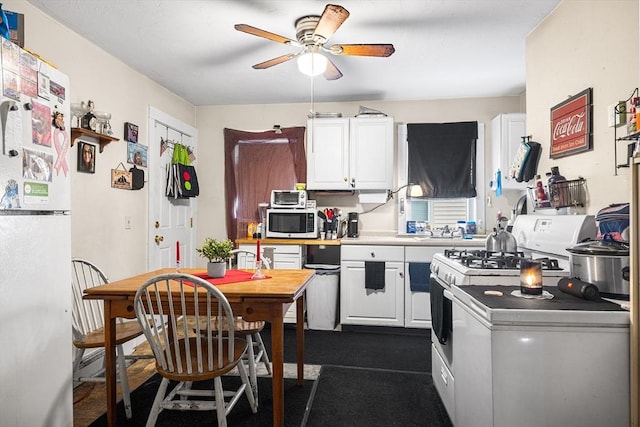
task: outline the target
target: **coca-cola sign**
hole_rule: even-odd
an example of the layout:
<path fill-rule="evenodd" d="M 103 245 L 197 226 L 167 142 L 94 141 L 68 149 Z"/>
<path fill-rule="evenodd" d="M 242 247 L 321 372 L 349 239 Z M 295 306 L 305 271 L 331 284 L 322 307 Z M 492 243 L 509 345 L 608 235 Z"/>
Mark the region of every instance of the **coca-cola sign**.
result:
<path fill-rule="evenodd" d="M 592 89 L 589 88 L 551 108 L 551 133 L 550 156 L 553 159 L 574 154 L 592 149 Z"/>

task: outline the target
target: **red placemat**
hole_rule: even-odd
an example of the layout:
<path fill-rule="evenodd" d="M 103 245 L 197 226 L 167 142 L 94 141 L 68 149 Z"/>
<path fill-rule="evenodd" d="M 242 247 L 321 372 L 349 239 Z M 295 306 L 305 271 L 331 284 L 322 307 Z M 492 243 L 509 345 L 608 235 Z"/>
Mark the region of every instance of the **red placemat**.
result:
<path fill-rule="evenodd" d="M 210 278 L 206 273 L 202 273 L 194 274 L 194 276 L 199 277 L 214 285 L 218 285 L 239 282 L 251 280 L 254 273 L 250 271 L 234 270 L 227 270 L 224 277 L 220 278 Z M 192 283 L 186 282 L 185 283 L 192 285 Z M 265 278 L 270 278 L 270 276 L 265 276 Z"/>

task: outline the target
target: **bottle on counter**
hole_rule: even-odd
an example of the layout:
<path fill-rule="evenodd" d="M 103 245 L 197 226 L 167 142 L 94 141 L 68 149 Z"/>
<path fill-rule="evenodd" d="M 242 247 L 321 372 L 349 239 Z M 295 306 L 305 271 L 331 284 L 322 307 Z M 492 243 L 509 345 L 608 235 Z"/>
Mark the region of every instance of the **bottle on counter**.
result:
<path fill-rule="evenodd" d="M 538 207 L 549 207 L 550 205 L 547 193 L 545 189 L 542 181 L 540 175 L 536 175 L 535 180 L 536 178 L 536 190 L 535 188 L 536 199 Z"/>
<path fill-rule="evenodd" d="M 559 167 L 555 166 L 551 168 L 551 175 L 548 183 L 550 184 L 561 181 L 566 181 L 566 178 L 560 174 L 559 169 Z"/>

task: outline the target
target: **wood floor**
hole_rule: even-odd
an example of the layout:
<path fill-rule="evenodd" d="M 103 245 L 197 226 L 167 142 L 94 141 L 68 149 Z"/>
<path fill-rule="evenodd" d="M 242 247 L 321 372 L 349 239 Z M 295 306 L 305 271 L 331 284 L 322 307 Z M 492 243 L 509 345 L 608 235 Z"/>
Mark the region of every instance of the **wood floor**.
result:
<path fill-rule="evenodd" d="M 74 427 L 86 427 L 106 412 L 106 396 L 104 383 L 84 383 L 74 389 L 73 396 L 74 402 L 73 407 Z M 129 386 L 132 391 L 142 384 L 155 373 L 155 359 L 139 359 L 129 366 L 127 370 Z M 149 354 L 148 344 L 144 343 L 137 348 L 134 354 Z M 121 401 L 120 387 L 118 383 L 117 390 L 117 400 Z"/>

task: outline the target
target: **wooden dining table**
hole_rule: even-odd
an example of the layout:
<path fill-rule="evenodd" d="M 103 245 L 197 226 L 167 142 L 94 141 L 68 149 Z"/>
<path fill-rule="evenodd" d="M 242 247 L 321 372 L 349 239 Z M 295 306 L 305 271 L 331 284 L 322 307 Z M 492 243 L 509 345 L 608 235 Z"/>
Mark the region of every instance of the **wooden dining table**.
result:
<path fill-rule="evenodd" d="M 272 355 L 273 426 L 284 426 L 284 315 L 292 303 L 296 303 L 297 379 L 298 384 L 302 385 L 304 381 L 304 294 L 307 285 L 314 274 L 314 270 L 262 270 L 268 278 L 262 279 L 251 279 L 239 282 L 217 285 L 231 304 L 234 314 L 242 316 L 247 321 L 268 321 L 271 326 Z M 117 318 L 135 318 L 133 299 L 138 288 L 151 278 L 162 274 L 175 273 L 176 268 L 165 268 L 116 281 L 85 290 L 84 299 L 104 300 L 105 334 L 106 393 L 107 403 L 107 421 L 109 426 L 117 426 L 116 409 L 116 344 L 115 327 Z M 194 274 L 204 274 L 204 269 L 182 268 L 179 273 Z"/>

